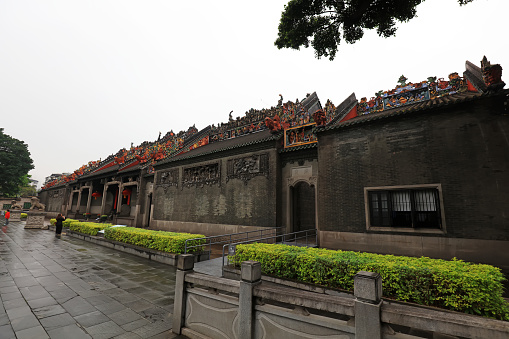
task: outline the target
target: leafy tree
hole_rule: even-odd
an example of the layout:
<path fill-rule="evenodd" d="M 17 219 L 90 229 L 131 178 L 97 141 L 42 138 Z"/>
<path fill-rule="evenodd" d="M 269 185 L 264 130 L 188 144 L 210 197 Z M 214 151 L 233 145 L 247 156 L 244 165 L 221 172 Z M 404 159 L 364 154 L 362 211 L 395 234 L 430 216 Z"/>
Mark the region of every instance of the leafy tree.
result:
<path fill-rule="evenodd" d="M 34 168 L 32 159 L 28 150 L 28 146 L 23 142 L 8 135 L 3 133 L 3 128 L 0 128 L 0 193 L 6 196 L 15 196 L 20 192 L 20 188 L 28 181 L 27 174 L 30 170 Z"/>
<path fill-rule="evenodd" d="M 37 190 L 35 186 L 31 184 L 30 177 L 31 179 L 31 175 L 27 174 L 22 178 L 22 184 L 20 185 L 19 194 L 22 197 L 26 197 L 33 196 L 37 195 Z"/>
<path fill-rule="evenodd" d="M 280 49 L 285 48 L 299 49 L 302 45 L 307 48 L 311 44 L 315 51 L 315 55 L 318 59 L 324 56 L 331 60 L 335 58 L 338 47 L 342 39 L 349 43 L 354 43 L 362 38 L 365 29 L 376 29 L 379 36 L 388 37 L 395 35 L 396 29 L 396 21 L 406 22 L 416 16 L 416 6 L 425 0 L 290 0 L 282 13 L 278 29 L 278 37 L 274 44 Z M 474 0 L 456 0 L 461 6 Z"/>

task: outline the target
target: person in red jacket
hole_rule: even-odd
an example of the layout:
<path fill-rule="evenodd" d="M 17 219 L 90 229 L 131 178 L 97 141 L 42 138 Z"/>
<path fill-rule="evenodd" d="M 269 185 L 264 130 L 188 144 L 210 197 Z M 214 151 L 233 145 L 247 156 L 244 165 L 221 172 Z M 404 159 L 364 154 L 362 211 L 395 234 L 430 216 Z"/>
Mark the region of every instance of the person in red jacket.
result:
<path fill-rule="evenodd" d="M 7 210 L 4 217 L 5 217 L 6 221 L 5 222 L 5 226 L 7 226 L 9 222 L 10 215 L 10 211 L 8 208 Z"/>
<path fill-rule="evenodd" d="M 5 219 L 5 226 L 2 227 L 2 230 L 5 234 L 7 230 L 7 226 L 9 222 L 10 214 L 10 210 L 8 209 L 5 213 L 4 217 Z"/>

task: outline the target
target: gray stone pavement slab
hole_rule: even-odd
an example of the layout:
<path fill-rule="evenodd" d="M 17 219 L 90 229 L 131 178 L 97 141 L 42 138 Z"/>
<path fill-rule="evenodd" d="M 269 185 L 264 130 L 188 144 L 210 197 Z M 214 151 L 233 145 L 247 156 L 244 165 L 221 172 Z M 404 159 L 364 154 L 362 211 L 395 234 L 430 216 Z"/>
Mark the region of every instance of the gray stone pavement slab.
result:
<path fill-rule="evenodd" d="M 67 313 L 63 313 L 65 314 L 60 314 L 40 319 L 40 322 L 43 327 L 48 331 L 73 324 L 76 324 L 76 320 Z"/>
<path fill-rule="evenodd" d="M 7 325 L 0 326 L 0 339 L 16 339 L 16 336 L 12 328 L 9 324 Z"/>
<path fill-rule="evenodd" d="M 51 339 L 89 339 L 92 337 L 84 331 L 85 330 L 80 327 L 75 323 L 69 325 L 48 330 L 47 334 L 49 334 Z"/>
<path fill-rule="evenodd" d="M 171 316 L 174 292 L 175 268 L 63 235 L 60 239 L 55 238 L 54 233 L 46 230 L 24 230 L 24 222 L 11 222 L 6 233 L 0 232 L 0 339 L 57 338 L 142 338 L 146 339 L 185 338 L 171 333 Z"/>

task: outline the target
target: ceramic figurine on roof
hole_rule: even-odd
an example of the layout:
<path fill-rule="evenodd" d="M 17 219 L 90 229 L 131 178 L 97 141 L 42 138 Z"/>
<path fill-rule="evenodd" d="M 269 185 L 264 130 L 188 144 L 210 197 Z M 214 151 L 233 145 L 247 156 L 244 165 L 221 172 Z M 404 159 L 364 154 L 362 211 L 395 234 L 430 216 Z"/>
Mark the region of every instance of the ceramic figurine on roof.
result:
<path fill-rule="evenodd" d="M 324 126 L 327 122 L 326 114 L 325 114 L 324 110 L 320 109 L 313 114 L 313 119 L 315 122 L 317 126 Z"/>
<path fill-rule="evenodd" d="M 265 124 L 269 129 L 272 133 L 276 133 L 282 130 L 281 129 L 280 119 L 278 115 L 275 115 L 274 118 L 266 117 L 265 120 Z"/>
<path fill-rule="evenodd" d="M 489 91 L 497 90 L 502 89 L 505 85 L 501 78 L 502 74 L 502 67 L 498 64 L 492 65 L 487 59 L 485 55 L 481 62 L 482 77 Z"/>

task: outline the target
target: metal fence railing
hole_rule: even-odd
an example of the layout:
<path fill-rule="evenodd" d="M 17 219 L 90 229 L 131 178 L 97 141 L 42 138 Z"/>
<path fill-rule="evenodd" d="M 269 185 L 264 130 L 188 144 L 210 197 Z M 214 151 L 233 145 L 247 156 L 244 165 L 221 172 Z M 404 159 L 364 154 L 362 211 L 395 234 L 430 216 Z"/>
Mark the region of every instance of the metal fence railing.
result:
<path fill-rule="evenodd" d="M 196 252 L 197 247 L 201 250 L 208 248 L 211 253 L 212 245 L 217 245 L 230 244 L 234 242 L 254 240 L 271 236 L 276 236 L 280 231 L 283 227 L 272 227 L 270 228 L 262 229 L 253 231 L 241 232 L 221 235 L 211 236 L 203 238 L 199 238 L 187 239 L 185 243 L 184 253 L 192 252 Z M 188 244 L 192 241 L 201 240 L 205 239 L 206 243 L 204 244 L 192 245 Z M 195 251 L 191 250 L 195 249 Z"/>
<path fill-rule="evenodd" d="M 318 233 L 316 229 L 306 230 L 284 234 L 276 235 L 268 237 L 256 239 L 242 241 L 223 245 L 222 258 L 222 262 L 221 275 L 224 276 L 225 256 L 227 259 L 226 265 L 228 265 L 230 256 L 235 256 L 236 246 L 240 244 L 244 244 L 260 242 L 266 243 L 285 244 L 296 246 L 314 247 L 318 246 Z"/>

